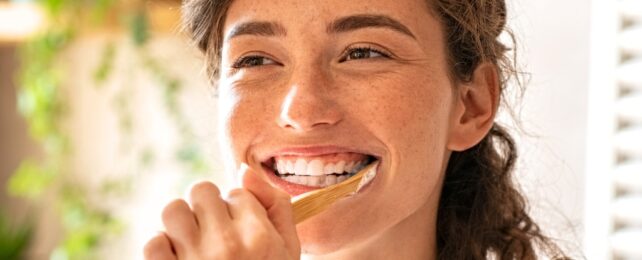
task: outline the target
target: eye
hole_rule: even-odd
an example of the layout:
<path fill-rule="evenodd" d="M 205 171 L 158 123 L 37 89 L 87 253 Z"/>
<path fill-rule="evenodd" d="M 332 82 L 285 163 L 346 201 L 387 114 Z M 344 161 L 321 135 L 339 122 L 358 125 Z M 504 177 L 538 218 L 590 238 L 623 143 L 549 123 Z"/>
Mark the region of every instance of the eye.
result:
<path fill-rule="evenodd" d="M 273 60 L 269 58 L 261 56 L 255 55 L 251 55 L 249 56 L 245 56 L 238 59 L 232 66 L 234 69 L 248 68 L 265 65 L 270 65 L 275 64 L 277 63 Z"/>
<path fill-rule="evenodd" d="M 345 61 L 362 59 L 377 58 L 387 58 L 391 57 L 386 52 L 370 47 L 359 47 L 355 48 L 351 48 L 347 50 L 346 50 L 344 54 L 340 60 L 340 62 L 345 62 Z"/>

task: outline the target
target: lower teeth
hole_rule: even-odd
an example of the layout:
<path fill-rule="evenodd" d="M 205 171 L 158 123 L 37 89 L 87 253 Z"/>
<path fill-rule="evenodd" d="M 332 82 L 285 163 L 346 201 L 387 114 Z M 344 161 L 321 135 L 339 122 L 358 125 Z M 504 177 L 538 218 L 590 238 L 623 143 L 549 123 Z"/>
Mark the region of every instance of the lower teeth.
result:
<path fill-rule="evenodd" d="M 296 175 L 276 175 L 284 180 L 293 183 L 314 187 L 325 187 L 339 183 L 344 181 L 355 174 L 344 173 L 346 174 L 336 175 L 335 174 L 329 175 L 316 176 Z"/>

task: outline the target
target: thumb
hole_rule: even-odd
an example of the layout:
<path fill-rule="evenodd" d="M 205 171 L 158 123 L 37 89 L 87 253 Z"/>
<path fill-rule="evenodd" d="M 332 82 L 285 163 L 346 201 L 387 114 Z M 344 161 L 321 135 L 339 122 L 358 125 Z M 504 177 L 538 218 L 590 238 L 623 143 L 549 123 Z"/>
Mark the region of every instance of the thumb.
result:
<path fill-rule="evenodd" d="M 268 217 L 273 224 L 278 233 L 283 237 L 286 247 L 293 257 L 298 257 L 300 254 L 300 246 L 295 226 L 291 201 L 289 195 L 283 191 L 272 186 L 255 171 L 251 169 L 246 165 L 242 163 L 240 171 L 242 175 L 242 181 L 243 187 L 252 193 L 267 211 Z"/>

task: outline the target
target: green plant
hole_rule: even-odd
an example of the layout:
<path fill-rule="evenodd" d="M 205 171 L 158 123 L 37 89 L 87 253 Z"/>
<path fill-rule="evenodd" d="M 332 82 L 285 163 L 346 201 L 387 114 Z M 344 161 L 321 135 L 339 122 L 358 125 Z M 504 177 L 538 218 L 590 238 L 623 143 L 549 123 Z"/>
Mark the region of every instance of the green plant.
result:
<path fill-rule="evenodd" d="M 4 211 L 0 210 L 0 259 L 23 259 L 24 255 L 33 236 L 33 225 L 30 220 L 17 224 L 10 222 Z"/>
<path fill-rule="evenodd" d="M 208 167 L 197 141 L 178 103 L 182 87 L 181 81 L 162 66 L 147 50 L 147 44 L 150 38 L 149 18 L 144 1 L 91 0 L 87 1 L 63 0 L 40 0 L 35 2 L 47 13 L 47 27 L 42 33 L 24 43 L 20 50 L 22 66 L 19 81 L 18 106 L 29 127 L 29 134 L 42 145 L 45 155 L 43 160 L 25 159 L 9 180 L 8 189 L 9 194 L 34 200 L 43 199 L 46 190 L 57 207 L 64 231 L 62 242 L 52 254 L 52 259 L 96 259 L 94 253 L 106 237 L 117 235 L 126 227 L 108 210 L 88 200 L 88 188 L 74 178 L 68 163 L 73 156 L 72 135 L 64 131 L 64 123 L 69 110 L 64 92 L 69 90 L 65 83 L 67 72 L 59 61 L 59 56 L 86 28 L 78 28 L 78 24 L 90 24 L 90 29 L 99 30 L 108 18 L 121 22 L 117 25 L 128 33 L 142 66 L 128 69 L 152 74 L 163 91 L 163 103 L 169 116 L 180 133 L 181 143 L 176 149 L 176 160 L 192 173 L 202 173 L 207 171 Z M 109 43 L 97 51 L 103 54 L 93 73 L 96 87 L 101 88 L 115 71 L 114 57 L 119 52 L 115 44 Z M 130 95 L 121 92 L 114 101 L 114 113 L 118 115 L 121 135 L 130 139 L 133 126 Z M 110 196 L 117 192 L 125 198 L 133 186 L 131 175 L 120 178 L 105 180 L 102 184 L 97 196 Z M 154 150 L 144 149 L 139 152 L 140 165 L 148 165 L 153 162 Z"/>

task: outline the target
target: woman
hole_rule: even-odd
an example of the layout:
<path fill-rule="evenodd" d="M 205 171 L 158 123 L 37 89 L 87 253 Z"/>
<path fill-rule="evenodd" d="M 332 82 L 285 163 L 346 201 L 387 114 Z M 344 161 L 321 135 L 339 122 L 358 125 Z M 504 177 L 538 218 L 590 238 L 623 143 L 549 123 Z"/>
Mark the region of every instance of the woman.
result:
<path fill-rule="evenodd" d="M 148 242 L 145 251 L 147 259 L 298 259 L 302 254 L 312 259 L 480 259 L 493 256 L 503 259 L 535 259 L 539 248 L 555 258 L 562 254 L 545 238 L 526 212 L 524 199 L 514 187 L 510 173 L 516 156 L 511 138 L 494 121 L 504 84 L 513 70 L 504 46 L 497 39 L 507 22 L 504 0 L 304 0 L 257 1 L 247 0 L 191 0 L 184 5 L 185 22 L 194 40 L 206 55 L 209 75 L 218 88 L 222 138 L 228 171 L 243 175 L 243 187 L 222 195 L 214 184 L 205 181 L 192 187 L 188 201 L 176 200 L 166 206 L 162 217 L 166 230 Z M 376 178 L 357 195 L 341 200 L 322 213 L 296 226 L 293 222 L 290 196 L 339 182 L 358 165 L 375 160 L 379 162 Z"/>

